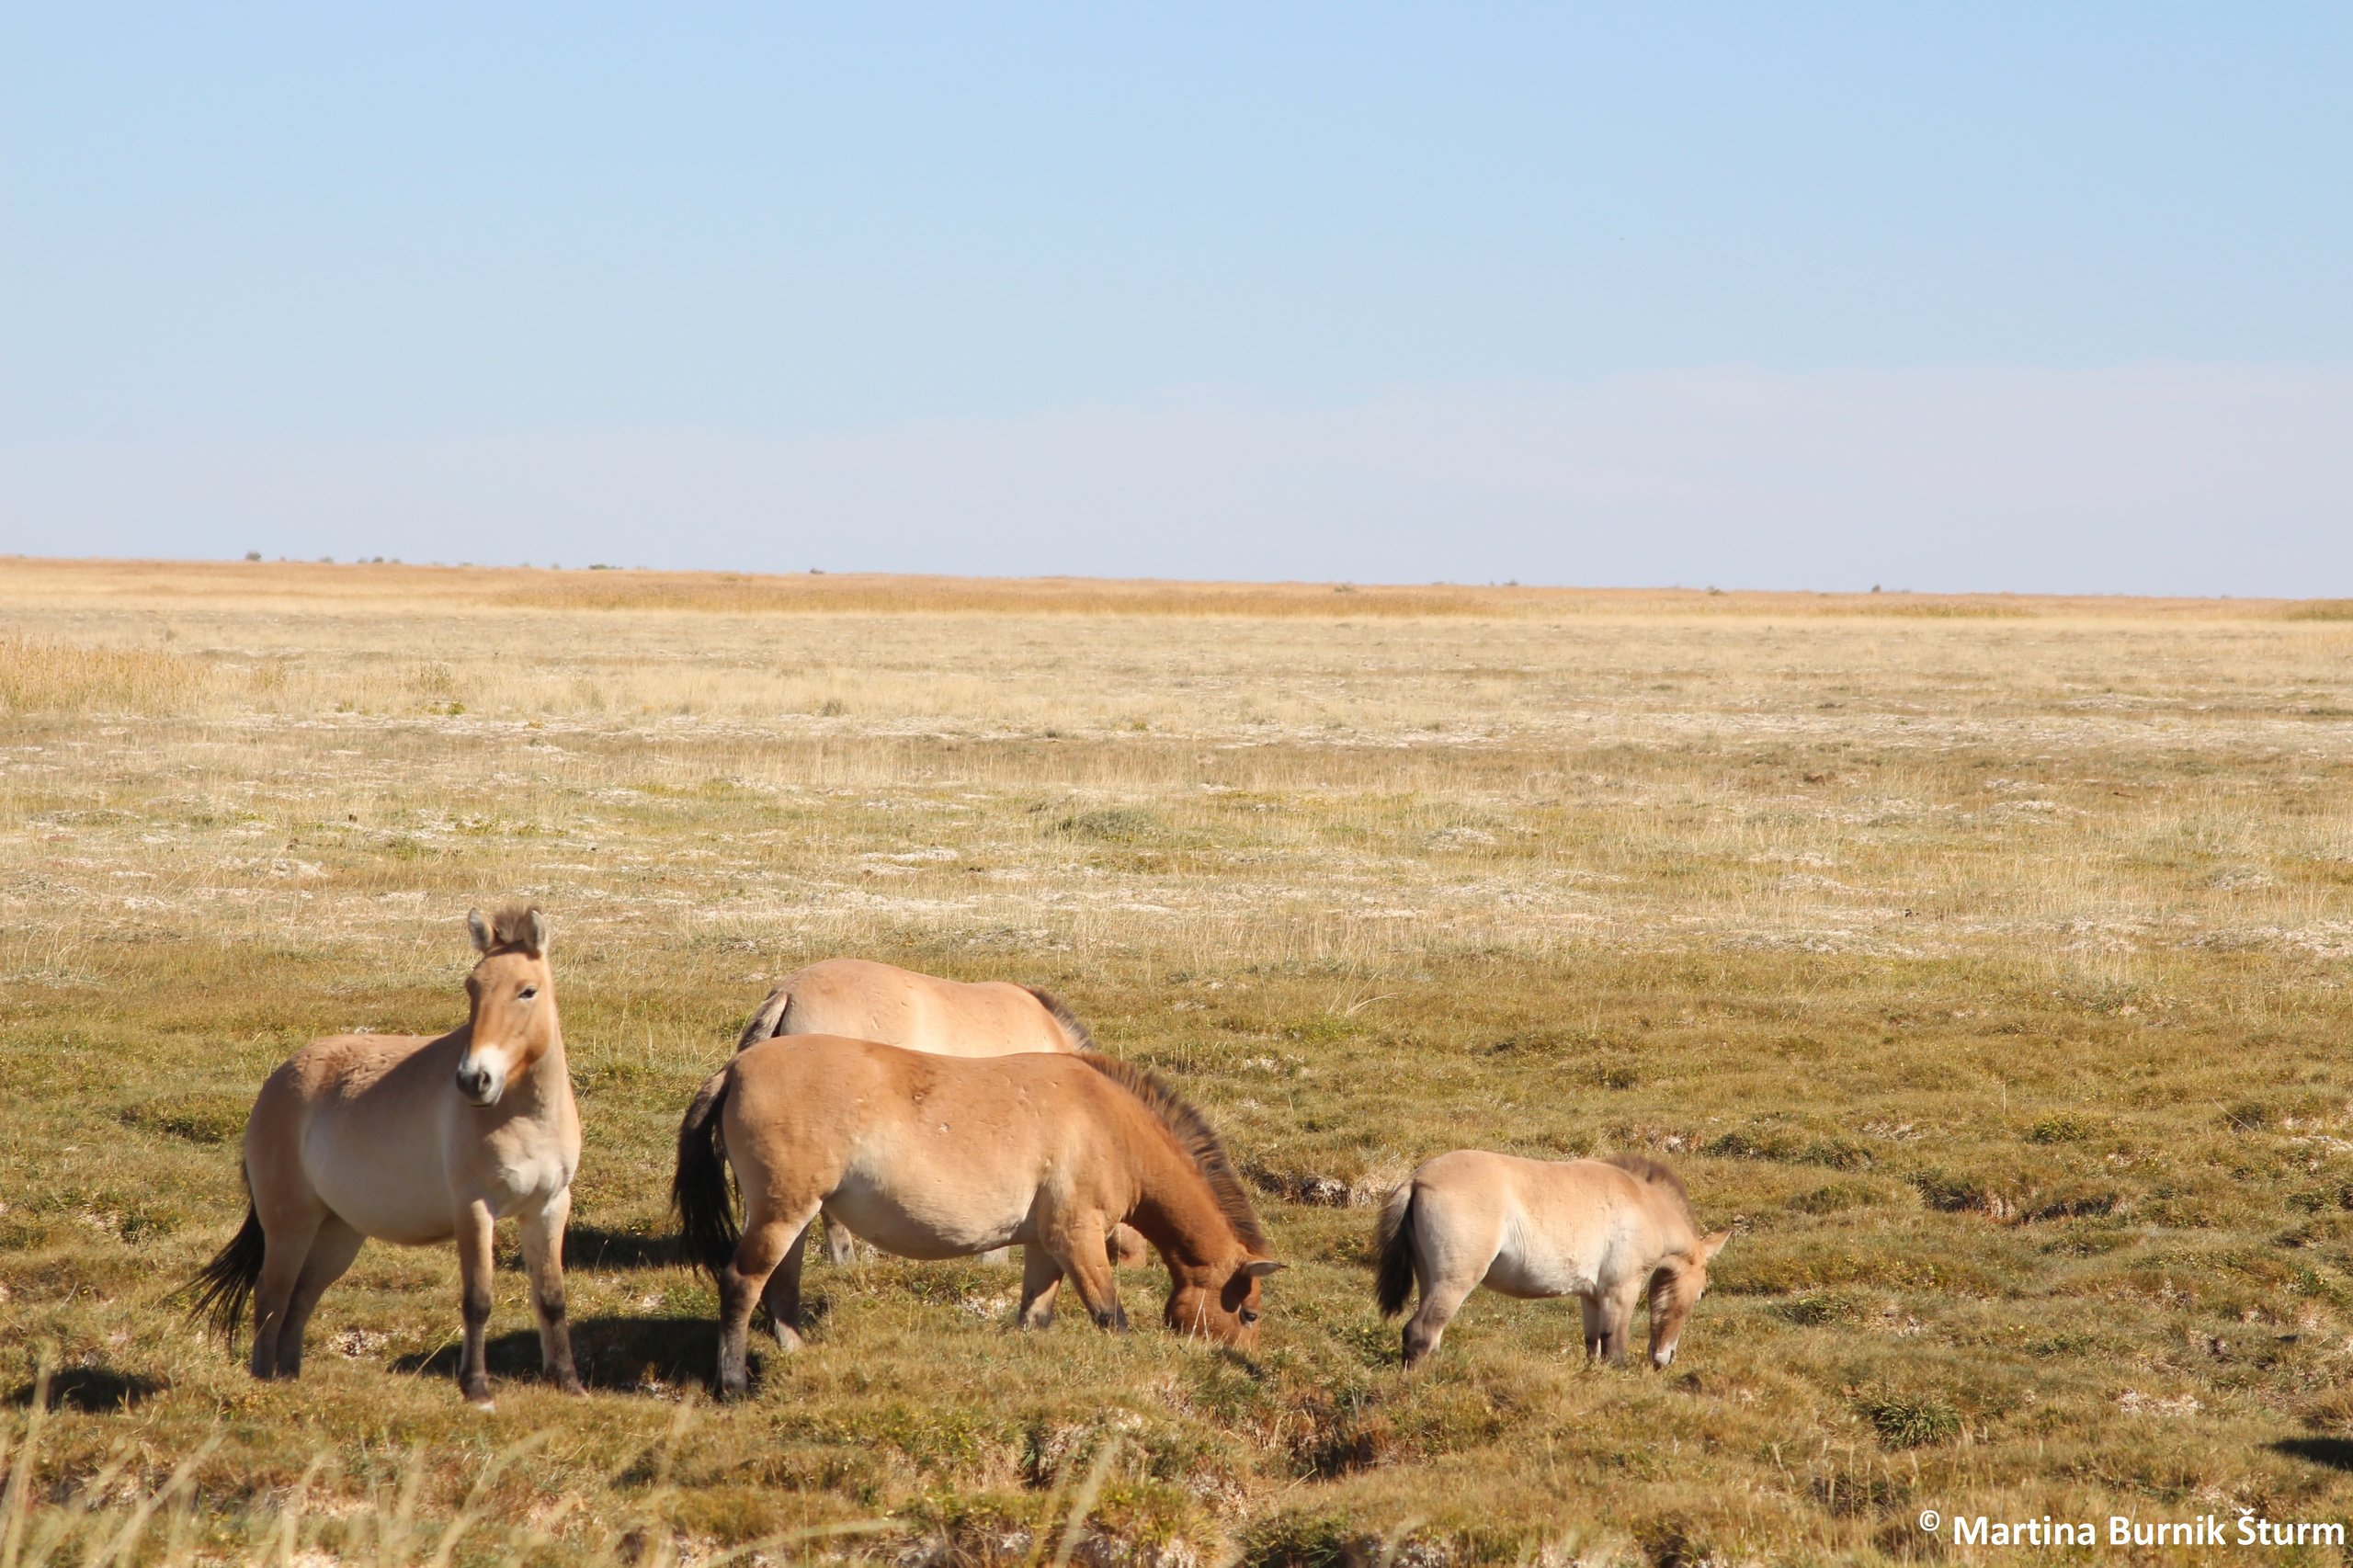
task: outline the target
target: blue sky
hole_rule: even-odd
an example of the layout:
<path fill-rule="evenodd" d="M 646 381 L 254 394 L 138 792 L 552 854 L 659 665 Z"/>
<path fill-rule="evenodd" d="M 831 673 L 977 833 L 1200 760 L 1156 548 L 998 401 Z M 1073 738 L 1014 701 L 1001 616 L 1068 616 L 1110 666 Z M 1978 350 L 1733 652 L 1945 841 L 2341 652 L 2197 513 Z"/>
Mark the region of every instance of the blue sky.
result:
<path fill-rule="evenodd" d="M 917 8 L 601 8 L 12 6 L 0 11 L 0 550 L 51 553 L 381 555 L 706 566 L 1961 588 L 2353 593 L 2353 8 L 1979 6 Z"/>

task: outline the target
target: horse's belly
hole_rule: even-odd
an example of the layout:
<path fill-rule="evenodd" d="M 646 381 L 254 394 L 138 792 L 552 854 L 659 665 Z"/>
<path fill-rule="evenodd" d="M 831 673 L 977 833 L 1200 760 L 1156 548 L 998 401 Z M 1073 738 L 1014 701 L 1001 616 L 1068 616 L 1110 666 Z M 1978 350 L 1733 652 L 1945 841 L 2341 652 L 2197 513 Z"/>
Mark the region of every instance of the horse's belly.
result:
<path fill-rule="evenodd" d="M 1546 1299 L 1569 1295 L 1591 1295 L 1597 1289 L 1595 1270 L 1570 1257 L 1522 1253 L 1506 1248 L 1491 1265 L 1482 1285 L 1494 1292 L 1519 1299 Z"/>
<path fill-rule="evenodd" d="M 889 1252 L 909 1258 L 934 1259 L 975 1255 L 1022 1240 L 1035 1189 L 994 1191 L 970 1183 L 929 1183 L 881 1180 L 853 1171 L 825 1201 L 826 1211 L 858 1235 Z"/>
<path fill-rule="evenodd" d="M 329 1165 L 325 1169 L 313 1168 L 313 1180 L 322 1200 L 340 1219 L 366 1236 L 404 1244 L 420 1244 L 446 1240 L 454 1234 L 454 1205 L 437 1170 L 427 1181 L 410 1172 L 362 1173 Z"/>

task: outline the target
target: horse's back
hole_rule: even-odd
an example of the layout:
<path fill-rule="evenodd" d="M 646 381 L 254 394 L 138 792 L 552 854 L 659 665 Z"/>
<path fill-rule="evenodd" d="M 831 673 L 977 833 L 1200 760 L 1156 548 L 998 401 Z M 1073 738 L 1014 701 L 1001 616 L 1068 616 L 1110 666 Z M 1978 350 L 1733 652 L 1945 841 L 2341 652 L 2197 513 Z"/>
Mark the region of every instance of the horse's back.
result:
<path fill-rule="evenodd" d="M 960 983 L 869 960 L 835 959 L 813 963 L 788 977 L 779 987 L 790 994 L 777 1031 L 787 1036 L 828 1035 L 873 1040 L 930 1054 L 970 1057 L 1075 1050 L 1074 1042 L 1045 1005 L 1028 989 L 1004 982 Z"/>

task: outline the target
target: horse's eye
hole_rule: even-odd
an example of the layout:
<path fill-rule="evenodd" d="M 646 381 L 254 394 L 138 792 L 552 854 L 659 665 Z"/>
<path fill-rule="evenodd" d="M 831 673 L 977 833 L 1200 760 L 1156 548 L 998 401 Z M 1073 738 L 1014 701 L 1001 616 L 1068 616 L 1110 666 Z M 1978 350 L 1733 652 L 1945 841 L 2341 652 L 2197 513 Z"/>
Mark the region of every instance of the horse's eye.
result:
<path fill-rule="evenodd" d="M 527 986 L 517 993 L 517 1001 L 528 1003 L 535 998 L 537 994 L 537 988 L 533 986 Z"/>
<path fill-rule="evenodd" d="M 1238 1320 L 1245 1326 L 1254 1324 L 1259 1321 L 1260 1313 L 1256 1310 L 1245 1307 L 1238 1312 Z"/>

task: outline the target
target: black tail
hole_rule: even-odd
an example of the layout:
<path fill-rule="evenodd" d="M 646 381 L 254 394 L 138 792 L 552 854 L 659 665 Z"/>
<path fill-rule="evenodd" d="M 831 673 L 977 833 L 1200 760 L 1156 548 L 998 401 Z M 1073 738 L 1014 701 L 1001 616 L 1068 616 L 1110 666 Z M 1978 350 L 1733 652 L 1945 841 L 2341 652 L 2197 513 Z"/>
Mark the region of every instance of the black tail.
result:
<path fill-rule="evenodd" d="M 1056 995 L 1040 987 L 1023 986 L 1050 1013 L 1077 1050 L 1084 1051 L 1097 1051 L 1099 1048 L 1088 1029 Z"/>
<path fill-rule="evenodd" d="M 780 1032 L 784 1015 L 791 1001 L 790 990 L 780 986 L 773 990 L 752 1017 L 740 1037 L 736 1049 L 739 1052 Z"/>
<path fill-rule="evenodd" d="M 265 1236 L 249 1194 L 248 1205 L 242 1226 L 235 1234 L 182 1290 L 190 1299 L 188 1315 L 192 1320 L 208 1320 L 223 1335 L 233 1338 L 252 1297 L 265 1261 Z"/>
<path fill-rule="evenodd" d="M 705 1082 L 687 1112 L 678 1132 L 677 1157 L 671 1199 L 681 1233 L 681 1257 L 699 1262 L 716 1278 L 733 1256 L 741 1236 L 729 1186 L 721 1119 L 730 1074 L 723 1070 Z"/>
<path fill-rule="evenodd" d="M 1381 1213 L 1376 1234 L 1376 1294 L 1384 1319 L 1395 1317 L 1403 1312 L 1414 1284 L 1413 1253 L 1414 1233 L 1413 1211 L 1414 1184 L 1410 1181 L 1392 1194 Z"/>

